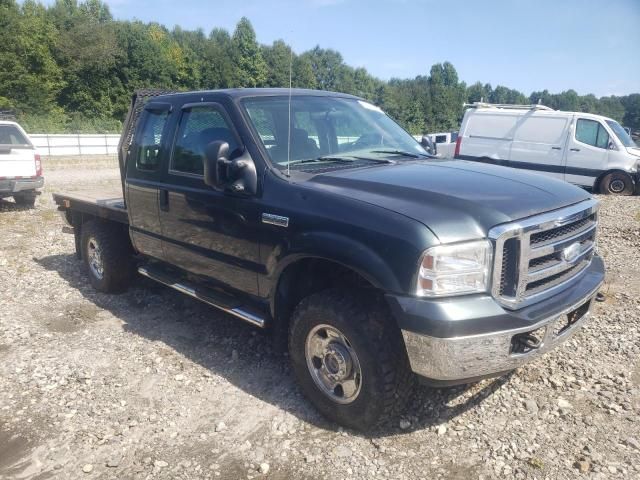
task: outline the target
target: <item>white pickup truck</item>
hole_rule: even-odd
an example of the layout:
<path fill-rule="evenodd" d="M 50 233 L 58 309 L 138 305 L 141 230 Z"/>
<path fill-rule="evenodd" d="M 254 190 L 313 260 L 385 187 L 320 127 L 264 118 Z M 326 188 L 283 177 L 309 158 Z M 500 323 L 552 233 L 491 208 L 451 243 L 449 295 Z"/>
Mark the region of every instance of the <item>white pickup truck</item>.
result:
<path fill-rule="evenodd" d="M 0 121 L 0 198 L 13 197 L 17 205 L 29 207 L 34 207 L 36 197 L 39 193 L 37 189 L 42 188 L 44 184 L 41 159 L 39 154 L 25 131 L 16 123 L 12 121 Z"/>

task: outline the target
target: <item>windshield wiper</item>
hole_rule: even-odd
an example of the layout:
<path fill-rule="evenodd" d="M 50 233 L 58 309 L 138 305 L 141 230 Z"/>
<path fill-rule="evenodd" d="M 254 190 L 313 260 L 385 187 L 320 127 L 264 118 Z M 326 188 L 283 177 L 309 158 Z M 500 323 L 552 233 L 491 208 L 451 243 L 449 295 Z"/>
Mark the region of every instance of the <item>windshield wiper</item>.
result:
<path fill-rule="evenodd" d="M 358 160 L 363 160 L 378 163 L 394 163 L 393 161 L 386 159 L 379 159 L 367 157 L 357 156 L 348 156 L 350 157 L 340 156 L 327 155 L 314 158 L 295 160 L 289 162 L 289 165 L 322 162 L 329 161 L 327 162 L 346 163 L 352 163 Z"/>
<path fill-rule="evenodd" d="M 326 161 L 344 163 L 351 163 L 355 160 L 348 158 L 328 155 L 326 156 L 319 156 L 321 157 L 302 159 L 289 161 L 288 164 L 291 165 L 309 163 L 322 162 Z"/>
<path fill-rule="evenodd" d="M 420 158 L 427 157 L 427 155 L 421 155 L 416 153 L 400 150 L 372 150 L 371 153 L 376 153 L 389 154 L 400 155 L 409 157 L 414 158 Z"/>

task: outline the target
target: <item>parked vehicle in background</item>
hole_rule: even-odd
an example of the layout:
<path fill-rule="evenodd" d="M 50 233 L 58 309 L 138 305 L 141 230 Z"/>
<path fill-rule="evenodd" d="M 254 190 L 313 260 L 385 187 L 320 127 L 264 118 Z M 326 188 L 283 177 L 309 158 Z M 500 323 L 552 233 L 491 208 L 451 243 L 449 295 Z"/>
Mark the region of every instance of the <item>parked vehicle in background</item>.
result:
<path fill-rule="evenodd" d="M 34 206 L 36 197 L 39 193 L 38 189 L 43 187 L 44 181 L 40 155 L 24 130 L 14 121 L 0 121 L 0 198 L 13 197 L 17 204 L 30 207 Z"/>
<path fill-rule="evenodd" d="M 541 105 L 498 105 L 477 102 L 468 106 L 464 115 L 454 154 L 456 158 L 530 170 L 607 194 L 630 195 L 638 190 L 640 155 L 640 149 L 621 125 L 613 119 L 594 114 L 557 111 Z"/>
<path fill-rule="evenodd" d="M 91 285 L 103 292 L 123 291 L 137 272 L 272 333 L 278 345 L 287 348 L 302 391 L 325 416 L 347 427 L 368 428 L 399 412 L 417 375 L 436 385 L 466 383 L 512 370 L 567 340 L 583 324 L 604 277 L 604 264 L 595 250 L 598 202 L 586 192 L 563 182 L 505 168 L 434 158 L 378 107 L 351 95 L 309 90 L 235 89 L 160 95 L 150 92 L 134 96 L 119 148 L 122 188 L 112 192 L 60 193 L 53 196 L 75 234 L 76 253 L 84 261 Z"/>
<path fill-rule="evenodd" d="M 444 132 L 442 133 L 437 133 L 431 134 L 427 133 L 421 136 L 414 135 L 415 139 L 420 142 L 427 152 L 440 158 L 453 158 L 455 146 L 455 142 L 457 138 L 458 132 Z"/>

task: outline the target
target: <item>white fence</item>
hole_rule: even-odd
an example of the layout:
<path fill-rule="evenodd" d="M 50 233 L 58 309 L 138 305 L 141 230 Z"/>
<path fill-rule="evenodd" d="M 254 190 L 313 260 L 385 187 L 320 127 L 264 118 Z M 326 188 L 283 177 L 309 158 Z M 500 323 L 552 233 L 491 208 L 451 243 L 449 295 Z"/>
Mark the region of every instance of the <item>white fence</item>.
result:
<path fill-rule="evenodd" d="M 52 156 L 75 155 L 94 155 L 117 154 L 117 148 L 120 136 L 116 134 L 30 134 L 29 137 L 42 155 Z"/>

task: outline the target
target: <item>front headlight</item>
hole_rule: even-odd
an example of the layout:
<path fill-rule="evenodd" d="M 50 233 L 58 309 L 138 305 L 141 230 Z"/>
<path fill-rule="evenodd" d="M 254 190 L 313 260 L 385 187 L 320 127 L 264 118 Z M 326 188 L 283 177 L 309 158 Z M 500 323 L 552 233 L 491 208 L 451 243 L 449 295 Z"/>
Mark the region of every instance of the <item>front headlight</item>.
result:
<path fill-rule="evenodd" d="M 416 292 L 417 296 L 442 296 L 466 294 L 488 291 L 489 287 L 493 249 L 492 244 L 487 240 L 482 240 L 456 244 L 436 246 L 428 249 L 423 253 L 418 274 Z"/>

